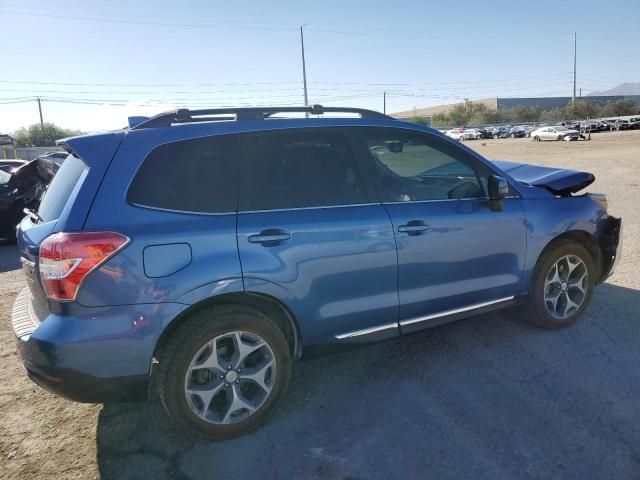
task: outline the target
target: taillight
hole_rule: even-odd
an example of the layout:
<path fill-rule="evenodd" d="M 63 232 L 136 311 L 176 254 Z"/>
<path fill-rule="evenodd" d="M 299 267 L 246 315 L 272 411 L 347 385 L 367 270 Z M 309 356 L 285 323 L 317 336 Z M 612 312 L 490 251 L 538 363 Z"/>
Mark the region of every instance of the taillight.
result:
<path fill-rule="evenodd" d="M 46 238 L 40 246 L 39 255 L 39 272 L 43 287 L 48 297 L 52 299 L 66 301 L 75 300 L 81 285 L 86 277 L 121 249 L 129 243 L 129 238 L 116 232 L 86 232 L 68 233 L 60 232 Z"/>

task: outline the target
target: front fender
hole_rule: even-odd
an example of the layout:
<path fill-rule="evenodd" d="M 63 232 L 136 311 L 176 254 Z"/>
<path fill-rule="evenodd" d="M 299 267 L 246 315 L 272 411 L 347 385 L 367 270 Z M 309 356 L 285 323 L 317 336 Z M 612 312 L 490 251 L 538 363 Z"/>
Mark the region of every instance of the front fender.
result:
<path fill-rule="evenodd" d="M 527 221 L 527 233 L 528 237 L 524 276 L 525 286 L 530 283 L 537 262 L 544 249 L 555 239 L 570 232 L 580 232 L 589 235 L 597 244 L 607 228 L 609 218 L 605 210 L 586 196 L 562 197 L 553 197 L 547 198 L 523 198 L 523 204 Z"/>

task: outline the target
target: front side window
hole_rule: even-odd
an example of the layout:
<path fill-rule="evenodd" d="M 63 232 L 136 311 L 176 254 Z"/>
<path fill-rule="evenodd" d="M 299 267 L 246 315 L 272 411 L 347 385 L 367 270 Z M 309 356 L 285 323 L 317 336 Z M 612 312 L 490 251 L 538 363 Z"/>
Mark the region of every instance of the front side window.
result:
<path fill-rule="evenodd" d="M 284 209 L 349 205 L 366 203 L 367 199 L 357 171 L 354 158 L 345 137 L 341 132 L 308 129 L 299 131 L 273 132 L 247 135 L 242 142 L 245 147 L 246 158 L 242 170 L 239 209 L 245 211 Z"/>
<path fill-rule="evenodd" d="M 137 173 L 130 187 L 127 198 L 132 203 L 137 205 L 170 210 L 200 213 L 226 213 L 235 212 L 237 200 L 238 159 L 232 148 L 233 141 L 231 137 L 214 136 L 168 143 L 155 148 L 146 158 Z"/>
<path fill-rule="evenodd" d="M 365 144 L 374 164 L 374 181 L 383 202 L 395 202 L 476 198 L 484 196 L 484 191 L 474 170 L 467 159 L 444 143 L 424 135 L 393 129 L 375 129 L 361 132 L 361 139 Z"/>

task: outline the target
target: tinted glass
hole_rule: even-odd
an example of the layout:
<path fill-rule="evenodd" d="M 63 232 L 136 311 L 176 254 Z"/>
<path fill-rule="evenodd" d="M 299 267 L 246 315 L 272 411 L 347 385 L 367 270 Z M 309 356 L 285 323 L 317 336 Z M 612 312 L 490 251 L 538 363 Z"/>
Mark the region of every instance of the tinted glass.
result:
<path fill-rule="evenodd" d="M 58 219 L 71 195 L 74 188 L 87 168 L 86 164 L 79 158 L 70 155 L 60 168 L 48 187 L 41 201 L 38 212 L 40 216 L 46 222 Z"/>
<path fill-rule="evenodd" d="M 383 201 L 388 202 L 439 200 L 483 197 L 484 193 L 474 170 L 462 153 L 458 154 L 450 147 L 427 136 L 391 129 L 362 130 L 362 138 L 374 163 L 374 181 Z"/>
<path fill-rule="evenodd" d="M 149 154 L 138 171 L 130 187 L 127 198 L 132 204 L 179 211 L 206 213 L 224 213 L 236 211 L 237 195 L 237 157 L 231 149 L 232 137 L 211 137 L 175 142 L 159 146 Z"/>
<path fill-rule="evenodd" d="M 263 210 L 343 205 L 366 203 L 367 199 L 360 181 L 353 156 L 343 134 L 339 132 L 305 130 L 292 132 L 275 132 L 247 136 L 243 142 L 246 147 L 246 161 L 243 168 L 240 210 Z"/>

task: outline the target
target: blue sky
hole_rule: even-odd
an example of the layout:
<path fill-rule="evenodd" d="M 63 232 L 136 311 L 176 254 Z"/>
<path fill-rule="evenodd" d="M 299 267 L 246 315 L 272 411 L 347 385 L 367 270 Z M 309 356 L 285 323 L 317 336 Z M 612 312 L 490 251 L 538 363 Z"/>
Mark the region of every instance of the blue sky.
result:
<path fill-rule="evenodd" d="M 0 72 L 0 132 L 9 131 L 39 121 L 36 102 L 6 103 L 38 95 L 43 97 L 44 120 L 84 131 L 123 127 L 129 114 L 151 114 L 174 106 L 303 104 L 298 26 L 304 25 L 310 102 L 383 109 L 382 92 L 387 90 L 387 112 L 458 101 L 463 98 L 571 95 L 572 31 L 578 31 L 578 86 L 584 93 L 609 88 L 623 82 L 640 81 L 640 45 L 636 39 L 640 26 L 640 1 L 462 1 L 450 2 L 406 1 L 236 1 L 156 1 L 0 0 L 3 45 Z"/>

